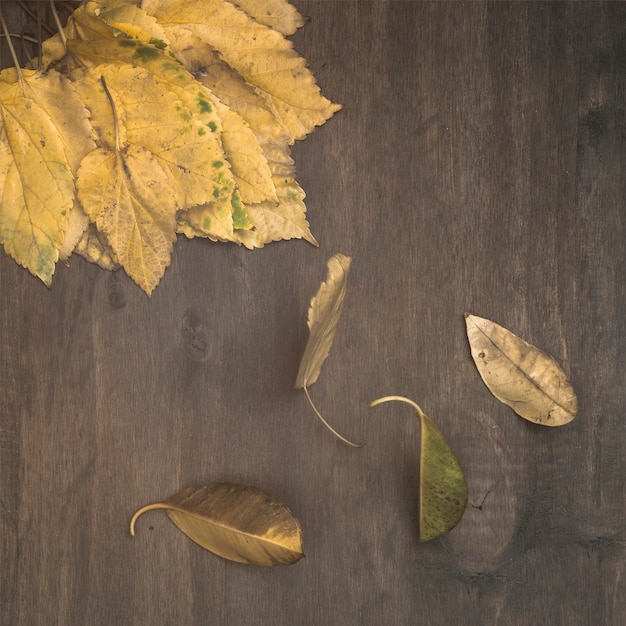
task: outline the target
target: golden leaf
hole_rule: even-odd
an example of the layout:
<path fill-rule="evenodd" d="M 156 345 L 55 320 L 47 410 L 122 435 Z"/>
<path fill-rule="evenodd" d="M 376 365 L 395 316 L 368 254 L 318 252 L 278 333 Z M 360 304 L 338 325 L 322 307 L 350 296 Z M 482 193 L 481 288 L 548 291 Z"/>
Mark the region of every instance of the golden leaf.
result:
<path fill-rule="evenodd" d="M 264 566 L 292 564 L 303 557 L 301 530 L 300 524 L 287 507 L 269 493 L 255 487 L 230 483 L 217 483 L 212 485 L 186 489 L 170 498 L 166 502 L 145 506 L 134 514 L 130 523 L 130 533 L 134 536 L 134 528 L 137 518 L 146 511 L 157 509 L 165 509 L 171 519 L 182 532 L 204 548 L 224 558 L 241 563 Z"/>
<path fill-rule="evenodd" d="M 561 426 L 574 419 L 578 408 L 577 398 L 574 389 L 561 368 L 554 358 L 518 337 L 508 330 L 492 321 L 466 313 L 465 318 L 471 353 L 480 375 L 492 394 L 522 417 L 535 423 L 547 426 Z"/>
<path fill-rule="evenodd" d="M 467 483 L 459 463 L 440 431 L 415 402 L 402 396 L 387 396 L 376 400 L 370 404 L 371 408 L 388 401 L 400 401 L 409 404 L 415 409 L 421 425 L 420 475 L 419 484 L 419 533 L 420 541 L 428 541 L 444 534 L 456 526 L 462 517 L 466 506 L 468 495 Z"/>
<path fill-rule="evenodd" d="M 6 251 L 19 263 L 50 286 L 60 247 L 63 243 L 74 198 L 74 173 L 83 154 L 94 147 L 86 111 L 66 78 L 55 72 L 44 75 L 34 71 L 8 69 L 0 73 L 0 225 L 0 238 Z"/>
<path fill-rule="evenodd" d="M 313 76 L 306 66 L 305 60 L 296 53 L 292 45 L 281 33 L 258 22 L 228 2 L 221 0 L 144 0 L 141 7 L 155 17 L 164 28 L 174 52 L 188 47 L 190 35 L 198 37 L 215 49 L 227 64 L 240 74 L 243 79 L 263 93 L 289 131 L 292 139 L 302 139 L 317 126 L 322 124 L 341 108 L 322 96 Z"/>
<path fill-rule="evenodd" d="M 131 145 L 120 151 L 111 151 L 96 149 L 84 158 L 77 179 L 78 197 L 89 218 L 105 236 L 117 259 L 131 278 L 150 296 L 170 262 L 170 256 L 175 235 L 175 214 L 177 207 L 168 177 L 152 154 L 141 146 Z"/>
<path fill-rule="evenodd" d="M 328 273 L 326 281 L 322 283 L 316 295 L 312 298 L 309 309 L 307 322 L 310 333 L 300 365 L 295 384 L 296 389 L 303 388 L 311 406 L 319 418 L 331 432 L 344 442 L 354 447 L 360 447 L 365 444 L 354 444 L 335 431 L 322 416 L 313 403 L 308 390 L 308 386 L 316 382 L 319 376 L 323 364 L 329 354 L 342 311 L 347 289 L 347 279 L 351 263 L 351 258 L 342 254 L 336 254 L 327 261 Z"/>

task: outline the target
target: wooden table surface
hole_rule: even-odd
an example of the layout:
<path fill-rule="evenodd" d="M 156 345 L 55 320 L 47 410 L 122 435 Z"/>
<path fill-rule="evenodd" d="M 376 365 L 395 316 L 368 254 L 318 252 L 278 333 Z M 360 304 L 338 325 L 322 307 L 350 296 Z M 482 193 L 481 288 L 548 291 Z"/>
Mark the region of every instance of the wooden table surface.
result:
<path fill-rule="evenodd" d="M 10 625 L 460 625 L 620 626 L 626 623 L 626 275 L 626 3 L 327 1 L 295 1 L 308 22 L 292 39 L 327 96 L 345 108 L 293 150 L 300 182 L 307 194 L 308 216 L 320 248 L 301 241 L 279 242 L 253 252 L 237 246 L 178 238 L 169 270 L 150 299 L 121 272 L 110 274 L 79 259 L 58 268 L 50 291 L 2 252 L 0 258 L 0 623 Z M 258 485 L 282 499 L 302 522 L 306 557 L 291 567 L 261 568 L 230 563 L 194 545 L 159 510 L 139 519 L 134 539 L 127 529 L 133 511 L 191 485 L 227 480 Z M 563 365 L 578 393 L 580 410 L 574 422 L 553 430 L 527 423 L 488 393 L 471 359 L 463 319 L 465 310 L 494 320 L 551 354 Z M 469 484 L 469 504 L 460 525 L 440 539 L 420 544 L 417 533 L 419 425 L 408 406 L 393 403 L 370 410 L 370 400 L 390 393 L 410 396 L 437 423 L 460 460 Z M 362 449 L 349 449 L 323 427 L 293 383 L 307 337 L 306 310 L 326 271 L 326 260 L 337 251 L 353 256 L 347 301 L 332 351 L 311 394 L 329 421 L 347 437 L 368 442 Z"/>

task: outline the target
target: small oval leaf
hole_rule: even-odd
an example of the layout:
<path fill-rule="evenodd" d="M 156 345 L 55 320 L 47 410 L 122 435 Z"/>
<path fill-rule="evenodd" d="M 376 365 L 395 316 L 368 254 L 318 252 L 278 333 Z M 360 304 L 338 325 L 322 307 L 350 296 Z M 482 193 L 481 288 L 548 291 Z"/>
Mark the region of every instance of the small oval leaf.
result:
<path fill-rule="evenodd" d="M 134 526 L 137 519 L 144 512 L 158 508 L 166 509 L 168 515 L 181 531 L 198 544 L 221 557 L 241 563 L 266 566 L 292 564 L 303 557 L 300 523 L 286 506 L 269 493 L 255 487 L 232 483 L 216 483 L 210 485 L 185 489 L 164 502 L 146 506 L 136 512 L 131 520 L 130 531 L 134 537 Z"/>
<path fill-rule="evenodd" d="M 466 313 L 465 318 L 468 338 L 472 356 L 481 377 L 492 394 L 522 417 L 532 422 L 546 426 L 561 426 L 573 420 L 577 412 L 578 406 L 576 394 L 565 374 L 554 358 L 492 321 Z"/>
<path fill-rule="evenodd" d="M 415 402 L 402 396 L 387 396 L 373 401 L 370 406 L 374 407 L 387 401 L 400 401 L 412 405 L 420 419 L 421 429 L 420 476 L 419 485 L 419 537 L 421 542 L 431 540 L 446 533 L 456 526 L 462 517 L 466 507 L 468 496 L 468 489 L 466 480 L 461 467 L 453 452 L 438 429 Z"/>

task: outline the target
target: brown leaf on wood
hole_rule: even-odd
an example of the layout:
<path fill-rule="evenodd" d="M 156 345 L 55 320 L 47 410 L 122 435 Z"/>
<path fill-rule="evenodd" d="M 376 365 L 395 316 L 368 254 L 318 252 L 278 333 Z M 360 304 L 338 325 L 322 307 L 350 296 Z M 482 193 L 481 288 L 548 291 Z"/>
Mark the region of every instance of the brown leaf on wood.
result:
<path fill-rule="evenodd" d="M 492 321 L 466 313 L 465 318 L 472 357 L 485 384 L 496 398 L 513 409 L 520 416 L 535 423 L 547 426 L 561 426 L 573 420 L 577 412 L 578 406 L 576 394 L 565 374 L 554 358 Z"/>

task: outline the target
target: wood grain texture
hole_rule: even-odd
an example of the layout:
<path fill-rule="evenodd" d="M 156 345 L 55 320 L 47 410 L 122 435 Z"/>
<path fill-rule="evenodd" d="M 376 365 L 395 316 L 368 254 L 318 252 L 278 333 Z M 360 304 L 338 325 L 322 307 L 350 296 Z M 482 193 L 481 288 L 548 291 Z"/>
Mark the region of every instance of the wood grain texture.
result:
<path fill-rule="evenodd" d="M 344 105 L 343 111 L 293 150 L 319 250 L 303 242 L 281 242 L 253 252 L 233 246 L 178 239 L 171 267 L 150 300 L 121 273 L 109 274 L 78 259 L 58 268 L 50 291 L 4 254 L 0 254 L 0 623 L 21 626 L 53 623 L 103 625 L 186 624 L 245 625 L 400 624 L 621 625 L 626 605 L 626 457 L 625 334 L 626 5 L 622 3 L 345 2 L 297 1 L 309 23 L 292 38 L 328 97 Z M 302 522 L 306 558 L 290 567 L 261 570 L 224 561 L 193 545 L 159 511 L 144 516 L 131 539 L 127 526 L 134 509 L 193 484 L 232 480 L 257 485 L 283 500 Z M 559 359 L 578 392 L 580 413 L 570 425 L 550 430 L 524 422 L 485 389 L 471 359 L 464 329 L 464 310 L 492 319 Z M 466 472 L 470 503 L 460 525 L 442 539 L 419 545 L 416 525 L 419 425 L 406 406 L 367 407 L 372 399 L 385 394 L 403 394 L 416 400 L 446 436 Z M 368 443 L 354 451 L 331 437 L 293 385 L 307 336 L 307 304 L 324 277 L 326 259 L 338 251 L 353 257 L 348 295 L 335 342 L 312 396 L 325 416 L 347 437 Z"/>

